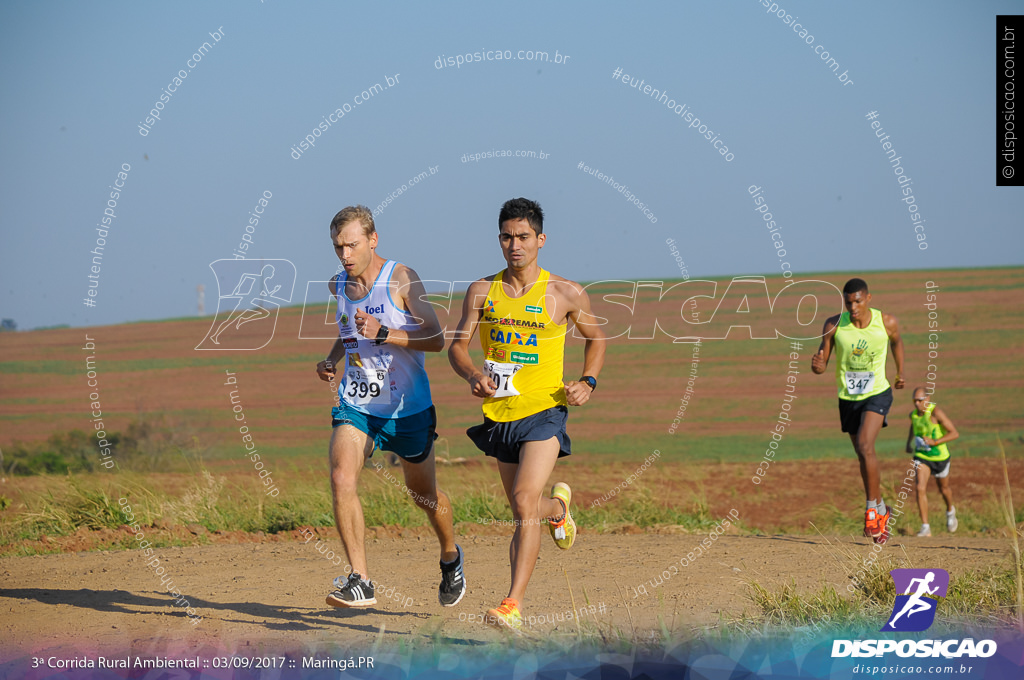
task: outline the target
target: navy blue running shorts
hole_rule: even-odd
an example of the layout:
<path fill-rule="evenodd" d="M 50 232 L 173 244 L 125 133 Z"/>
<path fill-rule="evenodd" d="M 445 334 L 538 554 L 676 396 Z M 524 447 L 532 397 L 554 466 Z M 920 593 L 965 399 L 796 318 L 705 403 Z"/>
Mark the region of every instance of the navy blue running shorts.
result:
<path fill-rule="evenodd" d="M 498 422 L 485 418 L 483 424 L 468 428 L 467 434 L 477 447 L 490 457 L 494 457 L 501 462 L 516 464 L 520 463 L 520 448 L 522 443 L 532 441 L 545 441 L 556 436 L 560 445 L 559 458 L 571 455 L 571 442 L 566 432 L 568 409 L 564 406 L 556 406 L 521 419 L 507 422 Z"/>

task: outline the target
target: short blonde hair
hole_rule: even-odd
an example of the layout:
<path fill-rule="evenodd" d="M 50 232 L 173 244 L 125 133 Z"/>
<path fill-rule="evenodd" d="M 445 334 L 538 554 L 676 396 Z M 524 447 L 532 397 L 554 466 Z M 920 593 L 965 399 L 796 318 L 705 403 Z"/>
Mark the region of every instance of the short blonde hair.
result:
<path fill-rule="evenodd" d="M 358 220 L 363 227 L 364 232 L 364 236 L 368 237 L 375 232 L 375 225 L 371 211 L 366 207 L 361 205 L 347 207 L 338 212 L 333 219 L 330 226 L 332 236 L 350 222 Z"/>

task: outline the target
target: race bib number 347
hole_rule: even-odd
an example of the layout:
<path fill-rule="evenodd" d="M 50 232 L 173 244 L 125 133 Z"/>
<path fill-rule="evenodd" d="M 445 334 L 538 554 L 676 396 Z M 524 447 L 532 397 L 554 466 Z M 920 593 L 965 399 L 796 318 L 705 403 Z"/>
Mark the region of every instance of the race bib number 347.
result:
<path fill-rule="evenodd" d="M 391 394 L 387 370 L 383 369 L 356 367 L 349 367 L 346 372 L 346 381 L 343 395 L 346 402 L 359 406 L 371 404 L 376 405 L 387 405 L 391 403 Z"/>
<path fill-rule="evenodd" d="M 853 371 L 846 371 L 845 378 L 847 392 L 852 395 L 858 395 L 870 392 L 874 385 L 875 375 L 872 371 L 857 372 Z"/>
<path fill-rule="evenodd" d="M 493 382 L 496 386 L 497 390 L 491 398 L 498 398 L 518 395 L 520 394 L 513 383 L 513 379 L 517 372 L 523 368 L 523 364 L 502 363 L 489 360 L 486 360 L 484 366 L 484 372 Z"/>

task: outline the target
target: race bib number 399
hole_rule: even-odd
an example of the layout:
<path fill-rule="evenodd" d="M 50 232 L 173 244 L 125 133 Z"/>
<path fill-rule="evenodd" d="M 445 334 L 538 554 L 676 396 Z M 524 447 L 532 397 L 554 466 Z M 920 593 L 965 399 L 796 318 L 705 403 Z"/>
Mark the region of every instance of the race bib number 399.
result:
<path fill-rule="evenodd" d="M 353 405 L 361 406 L 370 404 L 377 405 L 389 405 L 391 401 L 391 394 L 387 370 L 383 369 L 356 367 L 348 367 L 346 374 L 346 380 L 344 394 L 345 401 Z"/>
<path fill-rule="evenodd" d="M 852 395 L 858 395 L 870 392 L 874 385 L 875 375 L 872 371 L 857 372 L 848 370 L 845 374 L 845 380 L 847 392 Z"/>
<path fill-rule="evenodd" d="M 486 360 L 484 364 L 484 372 L 493 382 L 497 386 L 497 390 L 491 398 L 498 398 L 518 395 L 520 394 L 514 385 L 513 379 L 517 372 L 523 368 L 523 364 L 502 363 L 489 360 Z"/>

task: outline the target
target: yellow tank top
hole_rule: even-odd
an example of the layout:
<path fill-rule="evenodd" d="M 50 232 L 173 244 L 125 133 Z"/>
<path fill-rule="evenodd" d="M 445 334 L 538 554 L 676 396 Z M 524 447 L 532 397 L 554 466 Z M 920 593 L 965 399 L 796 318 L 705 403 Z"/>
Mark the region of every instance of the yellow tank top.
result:
<path fill-rule="evenodd" d="M 931 416 L 937 404 L 930 403 L 923 414 L 918 414 L 917 408 L 910 414 L 913 430 L 915 436 L 928 437 L 934 440 L 945 436 L 946 432 L 941 425 L 932 421 Z M 923 460 L 938 462 L 946 460 L 950 457 L 947 445 L 944 443 L 937 446 L 932 446 L 929 452 L 917 451 L 914 456 Z"/>
<path fill-rule="evenodd" d="M 890 387 L 885 375 L 886 361 L 889 341 L 880 310 L 871 309 L 872 318 L 868 326 L 862 330 L 853 325 L 847 312 L 842 313 L 834 337 L 834 342 L 837 353 L 837 382 L 839 399 L 853 401 L 860 401 L 883 392 Z"/>
<path fill-rule="evenodd" d="M 521 297 L 513 298 L 506 295 L 502 283 L 504 271 L 496 275 L 490 287 L 479 326 L 479 333 L 485 361 L 484 371 L 499 388 L 494 397 L 485 398 L 482 409 L 485 417 L 498 423 L 518 420 L 556 406 L 567 405 L 563 382 L 563 365 L 566 324 L 553 324 L 547 308 L 551 298 L 545 298 L 550 274 L 542 269 L 536 283 Z"/>

